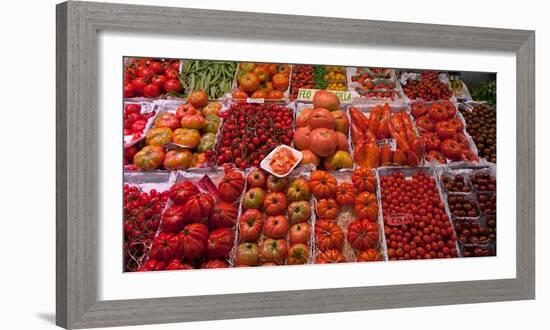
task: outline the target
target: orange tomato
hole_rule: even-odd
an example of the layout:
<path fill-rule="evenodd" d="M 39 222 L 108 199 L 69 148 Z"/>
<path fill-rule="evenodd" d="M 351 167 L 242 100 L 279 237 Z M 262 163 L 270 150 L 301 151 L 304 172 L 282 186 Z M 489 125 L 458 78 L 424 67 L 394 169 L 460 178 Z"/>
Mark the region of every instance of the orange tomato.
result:
<path fill-rule="evenodd" d="M 239 85 L 242 90 L 246 92 L 253 92 L 257 90 L 260 84 L 260 80 L 258 76 L 253 73 L 250 72 L 246 73 L 240 78 Z"/>
<path fill-rule="evenodd" d="M 244 99 L 248 98 L 248 94 L 245 92 L 239 89 L 233 91 L 232 96 L 235 99 Z"/>
<path fill-rule="evenodd" d="M 282 99 L 284 97 L 284 93 L 278 90 L 273 90 L 269 92 L 266 98 L 269 99 Z"/>
<path fill-rule="evenodd" d="M 287 75 L 290 73 L 290 66 L 286 64 L 281 64 L 277 65 L 277 72 L 280 73 Z"/>
<path fill-rule="evenodd" d="M 260 98 L 264 99 L 268 96 L 266 92 L 262 90 L 256 90 L 256 91 L 252 93 L 251 98 Z"/>
<path fill-rule="evenodd" d="M 254 69 L 253 73 L 257 75 L 261 82 L 263 83 L 269 80 L 270 76 L 270 75 L 266 67 L 264 66 L 259 66 L 259 65 Z"/>
<path fill-rule="evenodd" d="M 272 81 L 274 88 L 280 91 L 285 91 L 288 87 L 289 83 L 289 79 L 287 75 L 281 73 L 277 73 L 272 77 Z"/>
<path fill-rule="evenodd" d="M 201 108 L 205 106 L 208 102 L 208 95 L 203 91 L 194 91 L 189 97 L 189 98 L 188 102 L 192 105 L 197 108 Z"/>
<path fill-rule="evenodd" d="M 269 65 L 268 66 L 268 71 L 271 76 L 275 75 L 278 71 L 277 69 L 277 65 L 275 64 L 271 64 Z"/>

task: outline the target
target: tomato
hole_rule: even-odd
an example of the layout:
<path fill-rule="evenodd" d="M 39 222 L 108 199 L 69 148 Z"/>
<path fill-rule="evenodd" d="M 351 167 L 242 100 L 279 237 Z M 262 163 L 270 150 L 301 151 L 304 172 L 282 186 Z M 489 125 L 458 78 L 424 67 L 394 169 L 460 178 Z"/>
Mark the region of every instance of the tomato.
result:
<path fill-rule="evenodd" d="M 338 205 L 334 199 L 330 198 L 326 199 L 322 199 L 318 200 L 317 205 L 317 213 L 318 217 L 323 218 L 330 219 L 334 219 L 338 216 L 339 210 Z"/>
<path fill-rule="evenodd" d="M 208 102 L 208 96 L 206 92 L 204 91 L 195 91 L 189 95 L 188 102 L 192 105 L 197 108 L 202 108 L 206 106 Z"/>
<path fill-rule="evenodd" d="M 277 215 L 283 215 L 287 207 L 287 200 L 284 194 L 280 192 L 270 192 L 264 200 L 263 205 L 265 213 L 272 216 Z"/>
<path fill-rule="evenodd" d="M 265 99 L 266 99 L 268 95 L 265 91 L 261 90 L 255 90 L 250 97 L 252 98 Z"/>
<path fill-rule="evenodd" d="M 373 171 L 367 168 L 361 168 L 355 170 L 352 175 L 352 183 L 355 189 L 359 192 L 369 192 L 374 193 L 376 190 L 376 184 L 377 186 L 376 178 Z"/>
<path fill-rule="evenodd" d="M 449 118 L 448 123 L 455 127 L 457 133 L 459 133 L 463 131 L 464 127 L 464 125 L 462 121 L 457 117 L 454 117 L 450 119 Z"/>
<path fill-rule="evenodd" d="M 191 164 L 192 156 L 191 152 L 187 149 L 173 149 L 175 150 L 170 150 L 164 155 L 163 165 L 166 170 L 181 170 L 189 168 L 190 164 Z"/>
<path fill-rule="evenodd" d="M 383 259 L 379 252 L 375 249 L 370 248 L 363 251 L 362 251 L 357 255 L 356 260 L 358 262 L 364 262 L 379 261 L 383 261 Z"/>
<path fill-rule="evenodd" d="M 185 225 L 189 223 L 185 216 L 185 210 L 183 205 L 172 205 L 167 209 L 162 216 L 161 227 L 164 232 L 175 233 L 179 232 Z"/>
<path fill-rule="evenodd" d="M 188 103 L 186 104 L 182 104 L 179 106 L 178 107 L 176 111 L 176 115 L 177 119 L 181 121 L 182 118 L 187 115 L 195 115 L 199 113 L 199 111 L 192 105 Z"/>
<path fill-rule="evenodd" d="M 271 64 L 267 66 L 267 70 L 270 75 L 272 76 L 276 74 L 277 72 L 278 74 L 278 68 L 277 64 Z"/>
<path fill-rule="evenodd" d="M 334 153 L 325 159 L 323 163 L 326 170 L 332 171 L 339 170 L 345 168 L 353 168 L 353 160 L 350 154 L 346 151 L 339 150 Z M 339 135 L 343 133 L 338 132 Z"/>
<path fill-rule="evenodd" d="M 172 131 L 170 128 L 164 127 L 155 127 L 157 128 L 153 128 L 147 133 L 146 138 L 146 143 L 150 146 L 162 146 L 171 142 L 172 142 Z"/>
<path fill-rule="evenodd" d="M 146 262 L 140 267 L 138 268 L 137 272 L 156 271 L 164 270 L 166 265 L 167 264 L 163 261 L 159 261 L 154 259 L 151 259 Z"/>
<path fill-rule="evenodd" d="M 180 62 L 179 60 L 175 60 L 171 62 L 168 66 L 169 68 L 173 70 L 178 71 L 180 70 Z"/>
<path fill-rule="evenodd" d="M 134 96 L 135 96 L 136 92 L 134 85 L 131 83 L 125 83 L 124 86 L 123 94 L 124 98 L 130 98 Z"/>
<path fill-rule="evenodd" d="M 419 138 L 420 137 L 415 137 L 410 145 L 410 149 L 409 151 L 414 153 L 417 157 L 417 158 L 421 159 L 425 152 L 426 148 L 423 139 Z"/>
<path fill-rule="evenodd" d="M 273 216 L 269 216 L 264 223 L 263 232 L 264 235 L 271 238 L 281 238 L 285 237 L 289 229 L 288 219 L 283 215 L 275 215 Z"/>
<path fill-rule="evenodd" d="M 259 86 L 260 82 L 260 80 L 256 74 L 249 72 L 243 75 L 239 80 L 239 87 L 245 92 L 251 93 L 257 90 Z"/>
<path fill-rule="evenodd" d="M 282 99 L 284 97 L 284 93 L 278 90 L 272 90 L 271 92 L 270 90 L 266 97 L 268 99 Z"/>
<path fill-rule="evenodd" d="M 143 93 L 143 91 L 144 87 L 148 85 L 147 80 L 141 77 L 136 77 L 138 78 L 134 78 L 131 83 L 135 92 L 139 93 Z"/>
<path fill-rule="evenodd" d="M 308 181 L 301 177 L 292 181 L 287 191 L 287 197 L 290 202 L 301 201 L 305 201 L 311 199 L 311 191 L 309 186 Z"/>
<path fill-rule="evenodd" d="M 441 142 L 441 153 L 447 158 L 454 161 L 459 160 L 461 152 L 462 147 L 461 146 L 456 140 L 452 139 L 446 139 Z"/>
<path fill-rule="evenodd" d="M 245 192 L 245 193 L 242 199 L 242 205 L 243 209 L 258 209 L 262 206 L 265 199 L 265 191 L 261 188 L 257 187 L 255 188 L 251 188 Z"/>
<path fill-rule="evenodd" d="M 336 188 L 335 194 L 336 196 L 336 202 L 337 202 L 339 206 L 346 206 L 353 205 L 354 203 L 355 194 L 353 185 L 349 183 L 340 183 Z"/>
<path fill-rule="evenodd" d="M 188 198 L 184 205 L 184 217 L 188 223 L 197 222 L 206 223 L 208 220 L 214 208 L 214 198 L 209 194 L 203 193 L 199 193 Z"/>
<path fill-rule="evenodd" d="M 208 229 L 204 224 L 200 223 L 190 223 L 177 235 L 179 243 L 179 251 L 182 257 L 186 259 L 192 259 L 200 257 L 205 252 L 208 238 L 209 234 Z"/>
<path fill-rule="evenodd" d="M 198 130 L 194 129 L 180 128 L 175 130 L 172 134 L 172 139 L 173 143 L 180 145 L 179 146 L 191 148 L 196 148 L 200 142 L 201 136 Z"/>
<path fill-rule="evenodd" d="M 168 262 L 173 259 L 177 257 L 179 253 L 178 248 L 176 237 L 174 234 L 161 232 L 157 235 L 152 244 L 149 256 L 153 259 Z"/>
<path fill-rule="evenodd" d="M 365 250 L 369 248 L 373 248 L 378 246 L 379 242 L 379 231 L 377 223 L 373 221 L 365 220 L 356 220 L 351 222 L 348 226 L 347 240 L 350 244 L 352 248 L 359 250 Z"/>
<path fill-rule="evenodd" d="M 287 264 L 290 265 L 295 265 L 308 263 L 307 262 L 310 256 L 309 247 L 308 245 L 301 243 L 296 243 L 291 245 L 288 251 L 288 257 Z"/>
<path fill-rule="evenodd" d="M 144 67 L 140 69 L 137 74 L 138 76 L 146 79 L 150 79 L 155 73 L 151 70 L 148 68 Z"/>
<path fill-rule="evenodd" d="M 288 251 L 288 246 L 286 240 L 282 239 L 277 239 L 267 238 L 261 243 L 260 248 L 260 256 L 263 261 L 268 262 L 273 262 L 277 264 L 283 264 L 286 262 Z"/>
<path fill-rule="evenodd" d="M 460 144 L 463 149 L 469 149 L 469 142 L 467 138 L 464 134 L 465 133 L 457 133 L 455 137 L 455 140 Z"/>
<path fill-rule="evenodd" d="M 200 192 L 195 184 L 190 181 L 183 181 L 174 184 L 169 190 L 168 195 L 172 201 L 172 203 L 178 205 L 182 205 L 186 202 L 188 198 Z"/>
<path fill-rule="evenodd" d="M 156 85 L 162 90 L 164 87 L 164 85 L 167 80 L 166 76 L 162 75 L 156 75 L 158 76 L 154 76 L 151 80 L 151 83 Z"/>
<path fill-rule="evenodd" d="M 287 75 L 291 74 L 290 73 L 290 66 L 287 64 L 278 64 L 277 67 L 277 73 Z"/>
<path fill-rule="evenodd" d="M 193 269 L 193 267 L 187 263 L 186 263 L 181 259 L 177 258 L 179 259 L 174 259 L 169 262 L 165 269 L 166 270 L 186 270 Z"/>
<path fill-rule="evenodd" d="M 226 261 L 218 259 L 212 259 L 206 261 L 201 264 L 200 268 L 203 269 L 226 268 L 229 268 L 229 264 Z"/>
<path fill-rule="evenodd" d="M 447 109 L 444 107 L 439 103 L 435 103 L 431 104 L 428 110 L 428 115 L 431 120 L 435 122 L 439 122 L 440 121 L 445 120 L 450 117 L 449 116 Z"/>
<path fill-rule="evenodd" d="M 203 128 L 203 132 L 208 133 L 217 133 L 220 125 L 221 125 L 221 120 L 217 115 L 211 114 L 207 114 L 209 115 L 205 115 L 205 125 Z"/>
<path fill-rule="evenodd" d="M 435 134 L 433 133 L 427 132 L 422 134 L 422 138 L 424 141 L 425 146 L 427 151 L 435 150 L 439 150 L 441 141 L 440 141 L 439 137 Z"/>
<path fill-rule="evenodd" d="M 180 123 L 175 114 L 174 114 L 170 112 L 161 112 L 155 120 L 154 123 L 155 126 L 160 128 L 167 127 L 173 130 L 180 128 Z"/>
<path fill-rule="evenodd" d="M 287 210 L 288 215 L 291 225 L 301 222 L 309 220 L 311 216 L 311 204 L 307 201 L 297 201 L 289 204 Z"/>
<path fill-rule="evenodd" d="M 239 64 L 239 69 L 245 72 L 253 72 L 257 66 L 256 63 L 244 62 L 243 62 Z"/>
<path fill-rule="evenodd" d="M 201 129 L 206 126 L 206 121 L 204 117 L 201 114 L 197 113 L 198 114 L 190 115 L 188 114 L 183 116 L 181 120 L 181 127 L 183 128 L 196 129 Z"/>
<path fill-rule="evenodd" d="M 414 117 L 417 118 L 423 116 L 427 114 L 427 109 L 426 105 L 422 102 L 416 102 L 411 105 L 411 111 Z"/>
<path fill-rule="evenodd" d="M 280 192 L 286 189 L 288 185 L 288 179 L 286 178 L 280 178 L 270 174 L 267 178 L 267 185 L 268 191 L 273 192 Z"/>
<path fill-rule="evenodd" d="M 163 86 L 166 92 L 179 93 L 181 92 L 183 88 L 182 85 L 178 79 L 167 79 Z"/>
<path fill-rule="evenodd" d="M 252 171 L 247 175 L 247 185 L 250 187 L 264 187 L 266 183 L 266 176 L 264 172 L 261 170 L 257 169 Z"/>
<path fill-rule="evenodd" d="M 290 227 L 289 232 L 289 239 L 290 243 L 303 243 L 307 244 L 310 240 L 311 229 L 309 224 L 306 222 L 301 222 L 295 224 Z"/>
<path fill-rule="evenodd" d="M 443 121 L 437 122 L 435 126 L 436 132 L 436 133 L 440 139 L 449 139 L 454 138 L 454 137 L 456 133 L 456 129 L 455 125 L 448 121 L 444 120 Z"/>
<path fill-rule="evenodd" d="M 245 242 L 256 241 L 259 237 L 262 231 L 263 227 L 263 214 L 259 210 L 255 209 L 249 209 L 244 212 L 241 216 L 239 220 L 239 225 L 240 241 Z"/>
<path fill-rule="evenodd" d="M 452 118 L 456 116 L 457 109 L 456 108 L 452 102 L 446 101 L 442 101 L 444 102 L 440 102 L 440 106 L 446 110 L 447 112 L 448 117 L 446 118 Z"/>
<path fill-rule="evenodd" d="M 315 224 L 314 233 L 317 247 L 322 251 L 335 248 L 338 249 L 342 249 L 344 242 L 344 234 L 342 230 L 337 223 L 331 220 L 318 219 Z"/>
<path fill-rule="evenodd" d="M 140 151 L 139 150 L 135 145 L 127 148 L 124 148 L 124 157 L 128 162 L 132 162 L 134 158 L 136 153 Z"/>
<path fill-rule="evenodd" d="M 331 112 L 324 108 L 315 108 L 311 112 L 308 117 L 308 123 L 310 130 L 314 130 L 318 128 L 325 128 L 333 131 L 336 125 L 336 120 L 334 116 L 333 116 Z"/>
<path fill-rule="evenodd" d="M 175 70 L 171 68 L 167 68 L 166 70 L 165 68 L 165 75 L 168 80 L 174 79 L 178 79 L 179 75 L 179 74 L 178 70 Z"/>
<path fill-rule="evenodd" d="M 165 154 L 163 148 L 155 145 L 146 146 L 141 150 L 134 156 L 133 163 L 138 169 L 145 170 L 154 170 L 159 168 L 162 163 Z"/>
<path fill-rule="evenodd" d="M 235 99 L 244 99 L 248 98 L 248 94 L 245 92 L 241 90 L 234 90 L 232 93 L 232 97 Z"/>
<path fill-rule="evenodd" d="M 429 117 L 425 115 L 426 116 L 422 116 L 416 119 L 416 124 L 419 128 L 429 132 L 434 132 L 435 129 L 432 121 Z"/>
<path fill-rule="evenodd" d="M 336 189 L 337 183 L 335 177 L 327 172 L 319 170 L 314 170 L 311 174 L 309 181 L 309 184 L 313 194 L 317 198 L 328 198 L 333 197 Z"/>
<path fill-rule="evenodd" d="M 434 150 L 427 152 L 426 159 L 428 161 L 435 161 L 439 163 L 440 164 L 446 164 L 447 162 L 446 158 L 438 151 Z"/>
<path fill-rule="evenodd" d="M 208 224 L 211 229 L 226 228 L 231 228 L 235 225 L 238 211 L 236 206 L 234 204 L 225 202 L 218 202 L 214 207 L 210 215 Z"/>
<path fill-rule="evenodd" d="M 253 243 L 246 242 L 238 245 L 237 250 L 236 248 L 235 262 L 237 266 L 244 265 L 249 266 L 253 266 L 258 265 L 260 261 L 259 256 L 259 250 L 257 244 Z"/>
<path fill-rule="evenodd" d="M 323 251 L 316 257 L 315 262 L 316 264 L 337 263 L 343 263 L 347 262 L 347 258 L 343 255 L 339 249 L 328 249 L 324 251 Z"/>
<path fill-rule="evenodd" d="M 376 221 L 377 214 L 378 210 L 377 199 L 375 193 L 363 192 L 356 197 L 354 205 L 354 211 L 356 216 L 361 219 L 366 218 L 372 221 Z"/>
<path fill-rule="evenodd" d="M 151 83 L 151 84 L 146 85 L 143 89 L 143 93 L 145 97 L 152 98 L 158 97 L 160 94 L 160 90 L 159 86 L 156 85 Z"/>
<path fill-rule="evenodd" d="M 218 186 L 220 200 L 221 199 L 224 201 L 233 203 L 239 198 L 242 193 L 245 184 L 245 180 L 242 174 L 238 171 L 232 170 L 225 174 Z"/>
<path fill-rule="evenodd" d="M 157 61 L 153 61 L 148 65 L 148 69 L 152 71 L 154 73 L 158 75 L 163 73 L 164 71 L 164 67 L 161 62 Z"/>
<path fill-rule="evenodd" d="M 221 228 L 215 230 L 211 232 L 208 238 L 207 245 L 207 254 L 209 258 L 227 258 L 232 248 L 234 239 L 233 229 L 229 228 Z"/>
<path fill-rule="evenodd" d="M 284 91 L 288 89 L 289 83 L 289 76 L 286 74 L 280 73 L 278 73 L 273 76 L 271 80 L 275 89 L 280 91 Z"/>

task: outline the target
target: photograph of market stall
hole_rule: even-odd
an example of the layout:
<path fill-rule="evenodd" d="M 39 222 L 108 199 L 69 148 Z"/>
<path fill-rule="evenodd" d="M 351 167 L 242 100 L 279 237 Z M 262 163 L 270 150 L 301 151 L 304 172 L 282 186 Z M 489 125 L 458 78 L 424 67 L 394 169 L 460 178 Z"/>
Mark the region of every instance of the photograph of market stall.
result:
<path fill-rule="evenodd" d="M 491 73 L 276 63 L 261 63 L 128 57 L 124 59 L 123 119 L 124 219 L 124 272 L 131 272 L 215 268 L 413 260 L 497 256 L 496 215 L 496 75 Z"/>

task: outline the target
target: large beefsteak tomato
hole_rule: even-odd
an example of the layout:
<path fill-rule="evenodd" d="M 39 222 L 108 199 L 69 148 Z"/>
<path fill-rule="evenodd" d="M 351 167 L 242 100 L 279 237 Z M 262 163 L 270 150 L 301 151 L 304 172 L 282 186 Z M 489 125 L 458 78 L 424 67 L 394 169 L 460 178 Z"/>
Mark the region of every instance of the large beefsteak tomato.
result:
<path fill-rule="evenodd" d="M 377 199 L 375 194 L 366 191 L 359 194 L 355 200 L 354 211 L 356 216 L 361 219 L 366 218 L 372 221 L 376 221 L 377 214 L 378 210 Z"/>
<path fill-rule="evenodd" d="M 291 182 L 289 187 L 287 193 L 288 200 L 292 202 L 309 200 L 311 196 L 311 191 L 308 183 L 305 179 L 301 178 L 297 178 Z"/>
<path fill-rule="evenodd" d="M 379 242 L 379 231 L 377 223 L 372 221 L 366 220 L 356 220 L 351 222 L 348 226 L 348 230 L 347 239 L 350 244 L 352 248 L 359 250 L 364 250 L 377 247 Z"/>
<path fill-rule="evenodd" d="M 359 168 L 353 172 L 352 177 L 352 182 L 355 189 L 359 192 L 365 192 L 365 191 L 374 193 L 376 190 L 376 178 L 374 173 L 371 169 L 367 168 Z"/>
<path fill-rule="evenodd" d="M 355 194 L 353 185 L 350 183 L 340 183 L 336 188 L 336 193 L 335 191 L 336 198 L 336 202 L 337 202 L 339 206 L 347 206 L 352 205 L 354 204 Z"/>
<path fill-rule="evenodd" d="M 186 270 L 193 269 L 193 267 L 187 263 L 185 263 L 183 259 L 178 258 L 170 261 L 166 267 L 165 270 Z"/>
<path fill-rule="evenodd" d="M 225 202 L 220 202 L 215 205 L 211 213 L 209 220 L 209 226 L 211 229 L 226 228 L 230 228 L 235 225 L 238 211 L 236 206 L 234 204 Z"/>
<path fill-rule="evenodd" d="M 317 198 L 329 198 L 333 197 L 337 184 L 335 177 L 327 172 L 319 170 L 316 170 L 312 172 L 309 180 L 309 184 L 314 196 Z"/>
<path fill-rule="evenodd" d="M 177 235 L 179 243 L 179 251 L 181 256 L 186 259 L 193 259 L 202 256 L 206 249 L 209 234 L 208 229 L 205 224 L 199 223 L 192 223 L 188 225 Z"/>
<path fill-rule="evenodd" d="M 211 232 L 208 238 L 207 245 L 207 254 L 209 258 L 227 258 L 231 250 L 233 245 L 234 239 L 233 229 L 229 228 L 221 228 L 215 230 Z"/>
<path fill-rule="evenodd" d="M 324 251 L 323 251 L 316 257 L 315 262 L 316 264 L 337 263 L 343 263 L 347 262 L 347 258 L 343 255 L 339 249 L 329 249 Z"/>
<path fill-rule="evenodd" d="M 383 259 L 379 252 L 375 249 L 370 248 L 363 251 L 361 251 L 357 256 L 355 261 L 359 262 L 382 261 Z"/>
<path fill-rule="evenodd" d="M 146 146 L 134 155 L 133 163 L 138 169 L 145 170 L 154 170 L 159 168 L 163 161 L 165 154 L 163 148 L 155 145 Z"/>
<path fill-rule="evenodd" d="M 229 265 L 226 261 L 218 259 L 213 259 L 205 261 L 201 264 L 200 268 L 203 269 L 223 268 L 227 268 L 230 266 Z"/>
<path fill-rule="evenodd" d="M 177 241 L 177 236 L 171 233 L 160 232 L 154 240 L 151 247 L 150 254 L 149 253 L 150 258 L 155 260 L 169 262 L 174 258 L 178 257 L 179 253 Z"/>
<path fill-rule="evenodd" d="M 289 226 L 287 218 L 283 215 L 278 215 L 274 216 L 270 216 L 266 219 L 263 230 L 264 235 L 270 238 L 282 238 L 286 236 L 289 230 Z"/>
<path fill-rule="evenodd" d="M 321 219 L 316 221 L 314 231 L 317 247 L 322 251 L 335 248 L 336 249 L 342 249 L 344 242 L 344 234 L 342 230 L 337 223 L 331 220 Z"/>
<path fill-rule="evenodd" d="M 153 128 L 147 133 L 146 137 L 146 141 L 147 145 L 151 145 L 162 146 L 171 142 L 172 142 L 172 129 L 171 129 L 167 127 L 155 127 L 157 128 Z"/>
<path fill-rule="evenodd" d="M 243 191 L 245 183 L 245 179 L 243 175 L 239 172 L 235 170 L 232 170 L 227 173 L 223 177 L 218 186 L 219 196 L 223 201 L 232 203 L 236 201 Z"/>
<path fill-rule="evenodd" d="M 320 218 L 332 219 L 336 219 L 338 215 L 339 211 L 338 205 L 334 199 L 330 198 L 325 198 L 327 199 L 322 199 L 318 200 L 317 205 L 317 213 Z"/>
<path fill-rule="evenodd" d="M 173 204 L 182 205 L 186 202 L 188 198 L 192 196 L 200 193 L 200 192 L 196 185 L 189 181 L 183 181 L 175 184 L 171 187 L 168 194 Z"/>
<path fill-rule="evenodd" d="M 184 216 L 187 223 L 200 222 L 207 223 L 215 203 L 214 199 L 211 195 L 204 193 L 199 193 L 188 198 L 184 205 Z"/>
<path fill-rule="evenodd" d="M 162 231 L 172 233 L 176 233 L 183 229 L 187 223 L 185 215 L 185 205 L 172 205 L 162 214 L 161 227 Z"/>
<path fill-rule="evenodd" d="M 263 227 L 263 214 L 259 210 L 255 209 L 247 209 L 241 216 L 239 220 L 239 224 L 240 242 L 247 242 L 256 241 L 259 237 L 262 231 Z"/>
<path fill-rule="evenodd" d="M 284 193 L 278 192 L 272 192 L 267 195 L 264 200 L 263 204 L 264 210 L 266 214 L 271 216 L 284 214 L 287 207 L 287 201 Z"/>

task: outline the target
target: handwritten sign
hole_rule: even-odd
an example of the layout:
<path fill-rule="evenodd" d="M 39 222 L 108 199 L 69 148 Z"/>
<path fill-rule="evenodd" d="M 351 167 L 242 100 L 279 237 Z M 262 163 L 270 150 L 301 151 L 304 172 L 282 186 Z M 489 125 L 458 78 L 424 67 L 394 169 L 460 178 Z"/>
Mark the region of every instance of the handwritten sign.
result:
<path fill-rule="evenodd" d="M 299 89 L 298 95 L 297 96 L 297 100 L 300 101 L 312 101 L 315 94 L 315 93 L 320 90 L 314 89 Z M 352 101 L 352 93 L 348 91 L 330 91 L 332 92 L 337 95 L 337 96 L 340 100 L 340 102 L 345 103 L 351 103 Z"/>
<path fill-rule="evenodd" d="M 247 103 L 256 103 L 261 104 L 265 103 L 265 102 L 264 98 L 247 98 Z"/>
<path fill-rule="evenodd" d="M 384 220 L 387 225 L 392 226 L 399 226 L 407 224 L 414 222 L 414 217 L 412 214 L 408 213 L 392 213 L 384 216 Z"/>
<path fill-rule="evenodd" d="M 378 140 L 377 143 L 378 147 L 380 148 L 386 145 L 389 145 L 392 152 L 396 150 L 396 140 L 394 139 L 381 139 L 383 140 Z"/>

